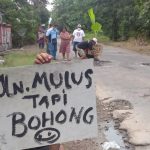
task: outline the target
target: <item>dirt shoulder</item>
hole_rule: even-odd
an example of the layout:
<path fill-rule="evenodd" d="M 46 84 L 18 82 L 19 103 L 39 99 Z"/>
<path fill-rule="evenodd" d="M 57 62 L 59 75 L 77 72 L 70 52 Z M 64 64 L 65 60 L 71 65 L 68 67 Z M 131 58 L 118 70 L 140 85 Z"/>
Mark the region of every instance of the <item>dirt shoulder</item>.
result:
<path fill-rule="evenodd" d="M 150 55 L 150 42 L 140 42 L 139 40 L 133 39 L 131 39 L 127 41 L 117 42 L 110 42 L 107 44 L 115 47 L 118 47 L 131 50 L 137 52 L 141 54 L 148 55 Z"/>

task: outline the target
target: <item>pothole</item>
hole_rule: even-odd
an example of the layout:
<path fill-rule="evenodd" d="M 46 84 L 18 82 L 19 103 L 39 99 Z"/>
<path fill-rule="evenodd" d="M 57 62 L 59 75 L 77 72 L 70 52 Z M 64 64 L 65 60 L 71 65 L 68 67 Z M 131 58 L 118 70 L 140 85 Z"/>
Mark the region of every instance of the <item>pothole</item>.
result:
<path fill-rule="evenodd" d="M 142 65 L 146 66 L 150 66 L 150 63 L 142 63 Z"/>
<path fill-rule="evenodd" d="M 134 150 L 134 146 L 129 143 L 128 141 L 128 137 L 127 132 L 123 130 L 119 130 L 120 122 L 120 120 L 112 118 L 112 112 L 117 109 L 123 110 L 122 109 L 126 110 L 131 109 L 133 108 L 132 104 L 127 100 L 121 99 L 114 99 L 114 100 L 108 103 L 103 103 L 104 101 L 99 102 L 98 104 L 102 110 L 100 112 L 101 119 L 103 123 L 102 122 L 102 126 L 106 140 L 106 141 L 110 142 L 114 141 L 116 143 L 120 146 L 120 150 Z"/>
<path fill-rule="evenodd" d="M 120 150 L 134 150 L 134 146 L 129 143 L 128 140 L 128 136 L 125 130 L 119 130 L 120 122 L 119 120 L 115 119 L 115 121 L 112 117 L 110 107 L 114 109 L 119 107 L 114 107 L 114 105 L 117 105 L 122 108 L 127 108 L 128 105 L 128 108 L 132 108 L 132 107 L 131 103 L 126 100 L 121 99 L 117 99 L 113 100 L 116 102 L 106 103 L 104 102 L 107 100 L 108 100 L 113 97 L 106 97 L 100 100 L 97 97 L 97 112 L 98 130 L 98 137 L 93 139 L 86 139 L 79 141 L 69 142 L 65 143 L 65 150 L 102 150 L 102 145 L 106 142 L 111 142 L 113 141 L 117 143 L 121 148 Z"/>
<path fill-rule="evenodd" d="M 109 103 L 109 109 L 110 111 L 117 110 L 124 110 L 133 109 L 133 107 L 131 103 L 127 100 L 121 99 L 115 99 Z"/>
<path fill-rule="evenodd" d="M 109 64 L 113 62 L 109 61 L 105 61 L 101 60 L 99 61 L 94 61 L 94 65 L 97 66 L 104 66 Z"/>
<path fill-rule="evenodd" d="M 123 137 L 127 137 L 123 135 L 123 132 L 121 135 L 119 131 L 115 129 L 115 122 L 114 124 L 113 120 L 112 120 L 106 124 L 105 125 L 105 130 L 104 135 L 105 133 L 105 138 L 109 141 L 114 141 L 119 145 L 121 150 L 126 150 L 127 147 L 130 148 L 130 145 L 125 143 Z"/>

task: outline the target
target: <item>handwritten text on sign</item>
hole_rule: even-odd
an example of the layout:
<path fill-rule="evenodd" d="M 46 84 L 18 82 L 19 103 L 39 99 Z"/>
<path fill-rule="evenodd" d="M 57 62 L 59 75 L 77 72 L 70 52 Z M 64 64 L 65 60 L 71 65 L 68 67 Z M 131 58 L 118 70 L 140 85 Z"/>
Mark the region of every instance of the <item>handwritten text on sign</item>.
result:
<path fill-rule="evenodd" d="M 48 145 L 56 143 L 60 143 L 69 141 L 91 137 L 95 137 L 97 134 L 97 127 L 96 108 L 95 93 L 93 81 L 93 66 L 91 60 L 86 60 L 74 63 L 69 63 L 38 65 L 29 66 L 25 67 L 13 68 L 1 69 L 0 72 L 0 142 L 1 148 L 3 147 L 8 150 L 12 150 L 35 147 L 39 147 L 44 145 Z"/>

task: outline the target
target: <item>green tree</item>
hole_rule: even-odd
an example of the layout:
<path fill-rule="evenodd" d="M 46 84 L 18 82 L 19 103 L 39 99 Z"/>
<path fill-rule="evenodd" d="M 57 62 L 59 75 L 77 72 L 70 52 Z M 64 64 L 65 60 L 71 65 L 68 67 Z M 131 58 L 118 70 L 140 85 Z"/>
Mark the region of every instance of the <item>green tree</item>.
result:
<path fill-rule="evenodd" d="M 47 9 L 45 8 L 46 2 L 42 1 L 44 4 L 39 6 L 39 8 L 35 8 L 35 6 L 27 1 L 28 0 L 0 0 L 0 11 L 4 14 L 3 17 L 5 22 L 11 24 L 12 26 L 12 36 L 13 46 L 16 47 L 20 47 L 24 45 L 25 44 L 31 44 L 35 42 L 36 40 L 36 34 L 38 26 L 42 23 L 47 23 L 49 17 L 49 13 Z"/>

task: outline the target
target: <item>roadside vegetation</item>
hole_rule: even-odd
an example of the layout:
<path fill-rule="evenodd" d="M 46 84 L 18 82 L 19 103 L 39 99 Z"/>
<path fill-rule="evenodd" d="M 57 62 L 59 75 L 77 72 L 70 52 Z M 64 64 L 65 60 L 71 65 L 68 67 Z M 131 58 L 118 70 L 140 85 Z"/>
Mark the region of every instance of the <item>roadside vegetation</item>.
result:
<path fill-rule="evenodd" d="M 51 12 L 46 9 L 46 5 L 50 2 L 47 0 L 0 0 L 0 11 L 3 15 L 3 21 L 12 25 L 13 41 L 13 46 L 16 47 L 22 44 L 24 45 L 29 44 L 33 44 L 36 40 L 36 35 L 37 29 L 40 24 L 48 24 L 48 18 L 51 17 L 53 22 L 58 24 L 58 26 L 66 25 L 71 32 L 76 27 L 78 23 L 82 24 L 83 29 L 89 32 L 93 31 L 91 26 L 101 28 L 99 31 L 108 38 L 113 41 L 126 41 L 132 37 L 136 39 L 139 44 L 142 44 L 138 41 L 148 41 L 150 38 L 150 0 L 119 0 L 121 1 L 115 0 L 86 0 L 82 1 L 78 0 L 53 0 L 53 8 Z M 92 10 L 95 16 L 94 20 L 90 18 L 94 16 L 93 15 Z"/>
<path fill-rule="evenodd" d="M 0 0 L 0 13 L 1 13 L 3 18 L 3 22 L 4 22 L 11 25 L 12 27 L 12 37 L 13 47 L 21 47 L 25 45 L 34 44 L 36 40 L 36 35 L 39 25 L 43 24 L 47 22 L 50 15 L 49 11 L 46 8 L 47 0 Z"/>

